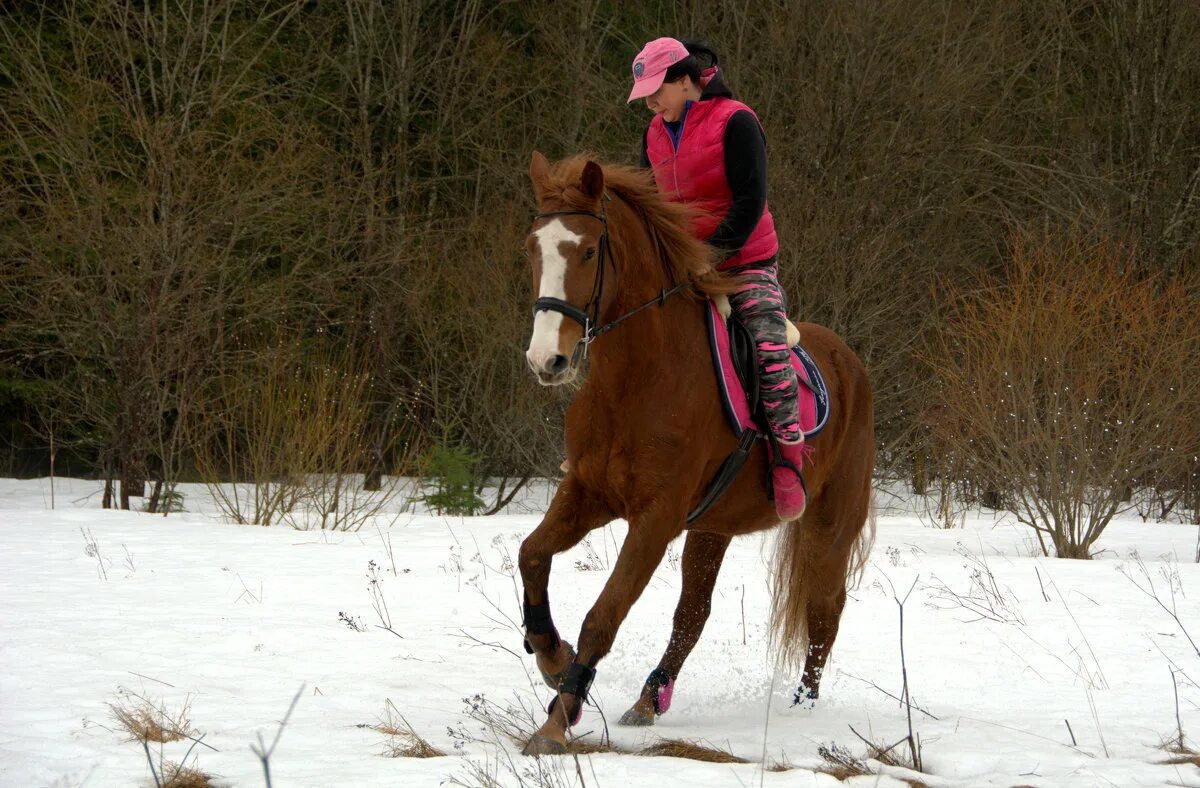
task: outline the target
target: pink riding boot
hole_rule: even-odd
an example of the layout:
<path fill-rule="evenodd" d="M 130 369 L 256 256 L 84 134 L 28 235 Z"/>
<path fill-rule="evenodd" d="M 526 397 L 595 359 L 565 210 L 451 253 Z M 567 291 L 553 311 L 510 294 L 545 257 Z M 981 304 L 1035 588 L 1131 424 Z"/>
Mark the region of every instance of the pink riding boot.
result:
<path fill-rule="evenodd" d="M 804 512 L 806 501 L 804 486 L 796 471 L 802 470 L 807 448 L 805 443 L 803 439 L 793 442 L 777 442 L 785 463 L 777 463 L 772 470 L 772 477 L 776 510 L 780 520 L 785 522 L 797 519 Z M 790 463 L 796 470 L 786 464 Z"/>

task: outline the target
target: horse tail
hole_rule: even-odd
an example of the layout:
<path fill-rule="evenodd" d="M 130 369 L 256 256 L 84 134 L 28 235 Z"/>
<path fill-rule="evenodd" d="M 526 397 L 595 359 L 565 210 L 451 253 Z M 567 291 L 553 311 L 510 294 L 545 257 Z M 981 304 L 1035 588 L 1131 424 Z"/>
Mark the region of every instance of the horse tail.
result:
<path fill-rule="evenodd" d="M 815 594 L 830 595 L 841 594 L 860 583 L 876 534 L 876 516 L 868 474 L 862 500 L 866 506 L 856 513 L 847 512 L 832 522 L 820 512 L 810 510 L 800 519 L 784 524 L 777 546 L 772 576 L 771 647 L 781 666 L 790 669 L 802 669 L 808 652 L 808 617 L 811 597 Z"/>
<path fill-rule="evenodd" d="M 869 499 L 867 519 L 853 542 L 846 574 L 846 588 L 857 588 L 860 583 L 876 538 L 877 516 L 873 496 Z"/>
<path fill-rule="evenodd" d="M 770 645 L 781 666 L 791 669 L 803 664 L 808 645 L 808 602 L 812 590 L 814 553 L 816 548 L 815 529 L 804 527 L 804 518 L 783 524 L 776 549 L 775 562 L 771 576 L 772 603 L 771 610 Z"/>

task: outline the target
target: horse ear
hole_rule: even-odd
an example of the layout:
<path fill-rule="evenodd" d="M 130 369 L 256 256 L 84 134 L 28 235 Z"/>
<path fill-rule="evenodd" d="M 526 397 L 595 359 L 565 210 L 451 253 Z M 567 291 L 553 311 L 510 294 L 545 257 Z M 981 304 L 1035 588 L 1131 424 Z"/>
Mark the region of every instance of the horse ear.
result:
<path fill-rule="evenodd" d="M 602 168 L 595 162 L 589 160 L 585 165 L 581 175 L 580 187 L 584 194 L 593 199 L 599 199 L 604 191 L 604 176 Z"/>
<path fill-rule="evenodd" d="M 530 168 L 530 176 L 533 186 L 535 194 L 540 200 L 547 189 L 550 175 L 550 164 L 547 158 L 539 151 L 535 150 L 532 154 Z"/>

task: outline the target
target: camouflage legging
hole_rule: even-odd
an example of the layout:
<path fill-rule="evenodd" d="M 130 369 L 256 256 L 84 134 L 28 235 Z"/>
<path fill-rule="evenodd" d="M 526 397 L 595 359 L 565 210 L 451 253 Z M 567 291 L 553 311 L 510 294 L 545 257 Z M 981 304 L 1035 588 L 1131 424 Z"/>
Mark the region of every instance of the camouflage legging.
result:
<path fill-rule="evenodd" d="M 793 442 L 801 438 L 797 404 L 798 382 L 791 362 L 786 333 L 786 303 L 777 278 L 777 268 L 773 259 L 739 268 L 731 272 L 746 277 L 747 283 L 729 297 L 733 311 L 753 335 L 757 347 L 761 376 L 761 394 L 765 412 L 773 432 L 780 441 Z"/>

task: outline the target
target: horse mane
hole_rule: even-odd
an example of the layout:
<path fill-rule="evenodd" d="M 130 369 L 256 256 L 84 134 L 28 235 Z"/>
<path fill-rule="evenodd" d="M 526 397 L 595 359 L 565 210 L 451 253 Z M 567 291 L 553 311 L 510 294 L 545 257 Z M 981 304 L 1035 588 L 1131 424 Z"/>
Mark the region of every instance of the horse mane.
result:
<path fill-rule="evenodd" d="M 727 294 L 736 290 L 739 281 L 715 269 L 712 248 L 692 234 L 690 225 L 695 211 L 686 205 L 666 199 L 659 191 L 649 171 L 623 165 L 598 162 L 603 172 L 606 192 L 629 208 L 643 223 L 650 236 L 651 243 L 658 249 L 658 258 L 671 285 L 691 280 L 699 291 L 707 296 Z M 572 210 L 591 210 L 594 206 L 578 187 L 586 162 L 596 159 L 583 153 L 557 162 L 551 169 L 551 182 L 547 185 L 562 201 L 564 208 Z"/>

